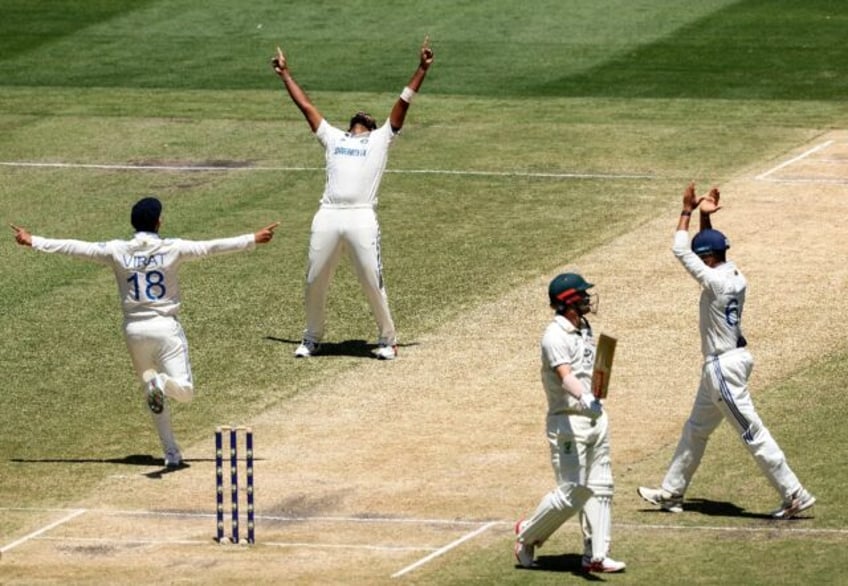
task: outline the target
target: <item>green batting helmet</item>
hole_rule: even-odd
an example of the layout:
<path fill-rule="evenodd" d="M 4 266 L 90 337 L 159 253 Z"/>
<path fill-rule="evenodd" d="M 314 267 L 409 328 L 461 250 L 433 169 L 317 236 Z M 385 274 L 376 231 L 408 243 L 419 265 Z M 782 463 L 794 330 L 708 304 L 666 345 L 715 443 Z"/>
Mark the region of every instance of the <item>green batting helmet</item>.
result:
<path fill-rule="evenodd" d="M 548 290 L 551 305 L 559 309 L 577 302 L 586 296 L 585 292 L 594 285 L 588 282 L 580 275 L 576 273 L 563 273 L 558 275 L 550 282 Z"/>

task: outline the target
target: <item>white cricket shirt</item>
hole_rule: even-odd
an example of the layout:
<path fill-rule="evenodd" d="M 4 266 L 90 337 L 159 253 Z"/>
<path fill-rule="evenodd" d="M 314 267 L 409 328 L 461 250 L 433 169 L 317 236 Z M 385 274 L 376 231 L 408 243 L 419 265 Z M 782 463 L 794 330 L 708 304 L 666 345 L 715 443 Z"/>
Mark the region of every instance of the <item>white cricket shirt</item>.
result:
<path fill-rule="evenodd" d="M 581 410 L 580 402 L 562 388 L 562 382 L 555 370 L 559 365 L 567 364 L 588 393 L 591 387 L 591 380 L 596 350 L 596 345 L 589 322 L 581 319 L 582 327 L 578 329 L 567 318 L 557 314 L 544 332 L 541 342 L 541 376 L 548 403 L 548 415 L 556 415 L 567 409 Z"/>
<path fill-rule="evenodd" d="M 673 248 L 673 253 L 700 285 L 702 290 L 699 302 L 699 326 L 703 356 L 718 355 L 738 347 L 743 339 L 741 328 L 741 320 L 746 295 L 747 281 L 734 262 L 728 261 L 714 268 L 710 268 L 691 250 L 688 231 L 680 230 L 675 233 Z"/>
<path fill-rule="evenodd" d="M 322 120 L 314 135 L 325 148 L 326 170 L 326 184 L 320 204 L 346 206 L 376 206 L 378 198 L 377 193 L 387 162 L 389 147 L 396 135 L 392 130 L 388 120 L 380 127 L 371 132 L 355 136 L 329 124 L 326 120 Z"/>
<path fill-rule="evenodd" d="M 181 262 L 205 257 L 211 255 L 255 248 L 255 239 L 253 233 L 235 237 L 202 241 L 162 238 L 157 233 L 137 232 L 131 240 L 115 240 L 104 242 L 89 242 L 67 239 L 51 239 L 35 236 L 31 237 L 33 249 L 49 253 L 58 253 L 93 261 L 112 267 L 117 283 L 125 320 L 142 319 L 159 316 L 176 316 L 180 306 L 180 295 L 177 270 Z"/>

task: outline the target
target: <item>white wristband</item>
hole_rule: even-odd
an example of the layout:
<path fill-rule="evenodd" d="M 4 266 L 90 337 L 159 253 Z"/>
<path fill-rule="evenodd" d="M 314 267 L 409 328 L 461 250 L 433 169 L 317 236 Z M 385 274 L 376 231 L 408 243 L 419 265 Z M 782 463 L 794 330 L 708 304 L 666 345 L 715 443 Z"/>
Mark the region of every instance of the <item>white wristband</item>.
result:
<path fill-rule="evenodd" d="M 407 86 L 403 90 L 400 95 L 400 99 L 409 104 L 413 99 L 417 93 L 416 91 Z"/>

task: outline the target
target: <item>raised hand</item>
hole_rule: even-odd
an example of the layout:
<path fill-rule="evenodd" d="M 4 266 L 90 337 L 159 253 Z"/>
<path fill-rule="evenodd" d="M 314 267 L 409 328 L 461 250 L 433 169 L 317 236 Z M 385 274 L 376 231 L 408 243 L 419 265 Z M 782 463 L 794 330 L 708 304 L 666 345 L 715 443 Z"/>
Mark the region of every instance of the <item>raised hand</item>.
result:
<path fill-rule="evenodd" d="M 263 244 L 268 242 L 272 239 L 274 234 L 274 230 L 280 225 L 279 221 L 271 224 L 265 227 L 258 231 L 254 233 L 255 242 L 258 244 Z"/>
<path fill-rule="evenodd" d="M 434 54 L 433 50 L 429 47 L 429 35 L 425 35 L 420 51 L 420 66 L 425 70 L 429 68 L 432 63 L 434 59 Z"/>
<path fill-rule="evenodd" d="M 271 63 L 274 70 L 280 76 L 287 67 L 287 63 L 286 58 L 279 45 L 276 49 L 276 55 L 272 58 Z"/>
<path fill-rule="evenodd" d="M 719 210 L 722 206 L 719 205 L 720 197 L 720 193 L 718 187 L 713 187 L 708 194 L 700 199 L 700 213 L 709 215 Z"/>
<path fill-rule="evenodd" d="M 9 224 L 10 228 L 15 232 L 15 238 L 18 244 L 28 246 L 32 246 L 32 237 L 31 233 L 24 228 L 17 226 L 13 224 Z"/>
<path fill-rule="evenodd" d="M 691 180 L 684 191 L 682 205 L 683 210 L 691 211 L 697 208 L 703 198 L 697 198 L 695 191 L 695 182 Z"/>

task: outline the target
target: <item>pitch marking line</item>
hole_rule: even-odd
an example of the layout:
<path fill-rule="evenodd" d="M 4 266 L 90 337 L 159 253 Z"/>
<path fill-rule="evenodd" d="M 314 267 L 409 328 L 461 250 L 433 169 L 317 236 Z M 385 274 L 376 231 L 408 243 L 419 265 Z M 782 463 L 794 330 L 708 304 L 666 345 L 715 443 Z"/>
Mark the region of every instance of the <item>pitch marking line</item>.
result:
<path fill-rule="evenodd" d="M 39 541 L 66 543 L 86 543 L 104 545 L 122 545 L 127 546 L 150 545 L 156 546 L 163 545 L 217 545 L 212 540 L 172 539 L 150 539 L 134 538 L 120 539 L 96 537 L 56 537 L 45 536 L 36 538 Z M 304 542 L 292 542 L 262 541 L 261 546 L 268 547 L 290 548 L 294 547 L 328 550 L 333 549 L 359 550 L 389 552 L 410 552 L 435 551 L 434 547 L 360 545 L 354 544 L 320 544 Z"/>
<path fill-rule="evenodd" d="M 307 172 L 324 171 L 324 167 L 290 167 L 240 166 L 229 166 L 189 165 L 185 166 L 171 165 L 93 164 L 69 163 L 46 163 L 19 161 L 0 161 L 0 166 L 11 167 L 36 168 L 117 170 L 160 171 L 193 172 L 265 171 L 274 171 Z M 637 173 L 632 174 L 600 173 L 585 173 L 571 172 L 559 173 L 537 172 L 501 172 L 428 169 L 417 169 L 397 170 L 387 169 L 385 173 L 404 174 L 423 174 L 469 176 L 542 178 L 559 179 L 630 179 L 641 180 L 656 179 L 656 175 Z"/>
<path fill-rule="evenodd" d="M 528 172 L 502 172 L 446 170 L 392 170 L 388 169 L 386 173 L 411 174 L 433 174 L 467 176 L 519 177 L 534 178 L 573 179 L 656 179 L 657 176 L 649 174 L 626 174 L 604 173 L 576 173 L 578 172 L 564 173 Z"/>
<path fill-rule="evenodd" d="M 841 179 L 818 178 L 792 179 L 775 179 L 767 178 L 761 180 L 766 182 L 778 184 L 793 185 L 848 185 L 848 179 L 843 180 Z"/>
<path fill-rule="evenodd" d="M 386 552 L 409 552 L 432 551 L 436 548 L 431 547 L 401 546 L 382 546 L 351 544 L 322 544 L 298 542 L 283 542 L 263 541 L 262 545 L 285 548 L 296 547 L 301 548 L 322 549 L 320 550 L 333 549 L 360 550 Z"/>
<path fill-rule="evenodd" d="M 264 515 L 260 518 L 265 520 L 307 522 L 329 522 L 378 524 L 382 523 L 395 524 L 429 524 L 455 526 L 479 526 L 481 521 L 469 521 L 438 519 L 408 518 L 352 517 L 323 517 L 315 516 L 311 517 L 289 516 L 270 516 Z"/>
<path fill-rule="evenodd" d="M 449 526 L 469 526 L 475 529 L 441 548 L 422 546 L 378 546 L 358 544 L 329 544 L 273 541 L 261 541 L 262 546 L 285 548 L 296 547 L 328 550 L 338 549 L 392 552 L 430 552 L 427 556 L 393 574 L 392 578 L 400 577 L 445 554 L 494 527 L 512 527 L 513 521 L 467 521 L 444 519 L 398 518 L 273 516 L 257 515 L 257 521 L 361 523 L 416 524 L 435 524 Z M 35 512 L 56 512 L 67 513 L 63 517 L 0 548 L 0 553 L 6 552 L 30 541 L 79 542 L 125 544 L 176 545 L 208 545 L 210 540 L 172 539 L 126 539 L 71 537 L 51 537 L 43 534 L 84 514 L 111 516 L 143 516 L 165 518 L 171 517 L 205 519 L 213 517 L 212 513 L 171 512 L 165 511 L 96 509 L 76 509 L 0 507 L 0 511 Z M 794 522 L 778 522 L 762 527 L 725 527 L 705 525 L 681 525 L 626 523 L 614 523 L 614 527 L 634 531 L 692 531 L 746 534 L 768 533 L 786 537 L 794 535 L 848 537 L 848 529 L 809 528 L 793 527 Z"/>
<path fill-rule="evenodd" d="M 766 179 L 772 174 L 811 155 L 832 145 L 836 141 L 830 140 L 811 148 L 804 152 L 772 168 L 767 171 L 756 176 L 755 179 L 761 181 L 765 180 L 778 182 L 782 182 L 785 180 L 777 179 Z"/>
<path fill-rule="evenodd" d="M 470 521 L 443 519 L 411 518 L 376 517 L 326 516 L 260 515 L 256 515 L 256 520 L 288 522 L 324 522 L 374 524 L 401 524 L 463 526 L 478 526 L 484 521 Z M 104 509 L 88 509 L 88 513 L 106 516 L 142 516 L 166 518 L 170 517 L 183 518 L 214 518 L 216 513 L 206 513 L 163 511 Z M 48 509 L 0 508 L 0 511 L 6 510 L 27 511 L 42 511 Z M 63 511 L 66 509 L 57 509 Z"/>
<path fill-rule="evenodd" d="M 807 528 L 789 527 L 777 527 L 778 524 L 782 526 L 788 525 L 803 521 L 803 517 L 793 520 L 772 521 L 776 526 L 764 527 L 727 527 L 700 525 L 685 526 L 679 525 L 646 524 L 632 523 L 613 523 L 614 527 L 629 529 L 641 529 L 658 530 L 701 531 L 735 533 L 779 533 L 781 537 L 790 536 L 797 533 L 818 536 L 834 535 L 839 536 L 848 536 L 848 529 Z"/>
<path fill-rule="evenodd" d="M 41 528 L 29 534 L 24 536 L 17 540 L 0 548 L 0 553 L 3 553 L 31 540 L 36 538 L 45 533 L 89 511 L 85 509 L 76 509 L 60 519 Z"/>
<path fill-rule="evenodd" d="M 497 522 L 491 522 L 471 532 L 439 549 L 414 563 L 400 570 L 390 577 L 397 578 L 423 565 L 457 547 L 464 542 L 474 538 L 499 523 Z"/>

